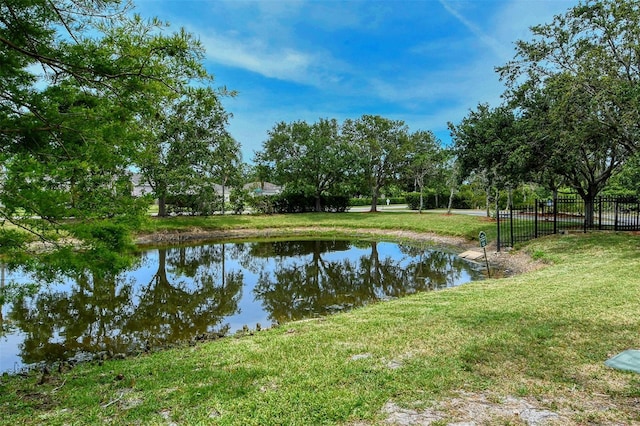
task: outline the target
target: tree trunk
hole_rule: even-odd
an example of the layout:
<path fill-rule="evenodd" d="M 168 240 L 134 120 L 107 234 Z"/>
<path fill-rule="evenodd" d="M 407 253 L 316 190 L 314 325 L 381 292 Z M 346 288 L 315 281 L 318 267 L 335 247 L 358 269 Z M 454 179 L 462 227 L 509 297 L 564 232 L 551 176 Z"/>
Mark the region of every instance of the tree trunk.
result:
<path fill-rule="evenodd" d="M 158 201 L 158 217 L 166 217 L 167 215 L 166 202 L 166 197 L 164 194 L 159 196 Z"/>
<path fill-rule="evenodd" d="M 486 191 L 485 203 L 486 205 L 486 217 L 490 217 L 490 187 L 487 187 L 485 191 Z"/>
<path fill-rule="evenodd" d="M 448 204 L 447 214 L 451 214 L 452 205 L 453 201 L 454 194 L 454 190 L 453 186 L 450 190 L 450 194 Z"/>
<path fill-rule="evenodd" d="M 372 200 L 370 212 L 377 212 L 377 207 L 379 195 L 379 187 L 375 187 L 373 191 L 372 192 Z"/>
<path fill-rule="evenodd" d="M 586 229 L 592 229 L 594 226 L 595 204 L 595 200 L 597 193 L 591 189 L 585 193 L 580 194 L 583 200 L 585 207 L 585 217 L 584 221 Z"/>
<path fill-rule="evenodd" d="M 320 194 L 316 194 L 315 199 L 315 210 L 316 212 L 320 212 L 322 211 L 321 196 Z"/>
<path fill-rule="evenodd" d="M 589 197 L 584 199 L 585 209 L 585 229 L 591 229 L 594 224 L 594 220 L 595 202 L 594 197 Z"/>
<path fill-rule="evenodd" d="M 423 188 L 424 187 L 420 186 L 420 190 L 419 205 L 419 212 L 421 215 L 421 213 L 423 209 Z"/>
<path fill-rule="evenodd" d="M 221 212 L 224 217 L 225 213 L 225 185 L 223 182 L 222 189 L 222 199 Z"/>

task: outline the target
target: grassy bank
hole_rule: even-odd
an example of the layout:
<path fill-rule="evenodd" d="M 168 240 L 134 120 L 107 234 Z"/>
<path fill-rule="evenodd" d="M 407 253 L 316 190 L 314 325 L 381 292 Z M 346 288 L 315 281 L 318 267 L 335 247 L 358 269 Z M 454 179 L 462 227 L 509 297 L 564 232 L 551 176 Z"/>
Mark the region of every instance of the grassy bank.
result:
<path fill-rule="evenodd" d="M 187 230 L 195 227 L 203 229 L 220 230 L 245 229 L 258 230 L 277 228 L 281 229 L 312 227 L 351 229 L 369 229 L 400 230 L 422 232 L 434 232 L 442 235 L 462 237 L 470 239 L 477 239 L 478 233 L 483 229 L 491 238 L 495 233 L 495 224 L 480 217 L 461 215 L 450 215 L 435 213 L 427 213 L 419 214 L 411 212 L 385 212 L 381 213 L 315 213 L 292 215 L 234 215 L 203 217 L 190 217 L 158 218 L 150 219 L 141 229 L 141 233 L 171 232 Z"/>
<path fill-rule="evenodd" d="M 61 374 L 56 371 L 42 381 L 42 375 L 0 378 L 0 424 L 187 424 L 258 425 L 281 424 L 309 425 L 322 424 L 375 425 L 405 415 L 424 424 L 444 425 L 450 422 L 484 419 L 485 424 L 527 424 L 515 411 L 546 413 L 559 424 L 630 424 L 640 421 L 640 375 L 616 371 L 604 366 L 603 361 L 622 350 L 640 347 L 640 237 L 627 234 L 580 234 L 540 239 L 523 248 L 536 257 L 551 262 L 546 268 L 507 279 L 481 281 L 456 288 L 372 305 L 327 318 L 288 324 L 277 328 L 125 360 L 82 365 Z M 411 227 L 453 235 L 475 235 L 487 226 L 476 218 L 384 213 L 357 217 L 326 215 L 295 217 L 247 217 L 223 219 L 236 222 L 216 226 L 301 226 L 307 220 L 310 226 L 366 227 L 379 220 L 378 227 Z M 146 232 L 167 230 L 179 222 L 156 221 Z"/>

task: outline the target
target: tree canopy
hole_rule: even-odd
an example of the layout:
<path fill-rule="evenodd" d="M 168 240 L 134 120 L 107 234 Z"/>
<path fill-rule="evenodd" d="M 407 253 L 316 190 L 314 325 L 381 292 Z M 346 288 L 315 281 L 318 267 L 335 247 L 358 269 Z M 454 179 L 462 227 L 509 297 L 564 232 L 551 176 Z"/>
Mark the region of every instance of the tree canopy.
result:
<path fill-rule="evenodd" d="M 233 167 L 239 168 L 239 147 L 226 130 L 228 115 L 224 110 L 219 99 L 219 93 L 209 88 L 186 88 L 180 96 L 166 97 L 158 106 L 156 115 L 146 124 L 149 137 L 141 144 L 142 148 L 136 162 L 158 199 L 159 209 L 158 216 L 167 216 L 166 203 L 167 197 L 187 195 L 197 197 L 200 203 L 210 205 L 214 203 L 216 195 L 213 191 L 214 183 L 226 184 L 234 175 Z M 204 208 L 201 212 L 208 212 L 211 208 Z"/>
<path fill-rule="evenodd" d="M 517 110 L 525 122 L 525 143 L 533 157 L 538 157 L 534 167 L 551 169 L 582 196 L 589 210 L 594 198 L 605 185 L 610 177 L 619 171 L 626 161 L 637 153 L 640 145 L 640 6 L 636 1 L 622 0 L 588 0 L 555 17 L 551 23 L 531 27 L 532 39 L 528 41 L 517 41 L 515 59 L 498 69 L 508 88 L 506 95 L 511 107 Z"/>
<path fill-rule="evenodd" d="M 70 217 L 86 220 L 109 218 L 125 222 L 145 211 L 148 204 L 132 199 L 129 166 L 135 163 L 142 143 L 149 136 L 143 123 L 155 116 L 162 100 L 182 92 L 196 80 L 208 84 L 212 80 L 202 65 L 203 49 L 197 40 L 183 30 L 167 34 L 168 25 L 154 19 L 146 20 L 132 13 L 131 4 L 117 0 L 3 0 L 0 4 L 0 162 L 2 166 L 2 184 L 0 188 L 0 217 L 45 239 L 55 238 L 47 229 L 60 227 L 62 219 Z M 9 231 L 3 227 L 3 247 L 10 246 Z"/>
<path fill-rule="evenodd" d="M 487 197 L 487 212 L 489 207 L 489 202 L 492 192 L 507 189 L 513 188 L 524 180 L 523 164 L 527 162 L 527 153 L 520 141 L 517 121 L 512 110 L 505 106 L 492 109 L 486 104 L 479 104 L 477 109 L 472 111 L 458 124 L 449 123 L 460 173 L 464 176 L 469 176 L 473 174 L 480 177 L 484 185 Z"/>
<path fill-rule="evenodd" d="M 482 176 L 487 187 L 506 188 L 528 181 L 537 183 L 553 191 L 562 186 L 569 186 L 585 200 L 587 221 L 591 220 L 594 199 L 607 185 L 611 177 L 625 169 L 625 165 L 637 156 L 640 144 L 640 7 L 637 2 L 626 0 L 587 0 L 557 16 L 549 23 L 531 27 L 531 39 L 516 41 L 515 59 L 496 69 L 507 86 L 504 96 L 506 103 L 494 109 L 482 103 L 458 124 L 449 124 L 462 174 Z"/>
<path fill-rule="evenodd" d="M 269 138 L 263 145 L 263 151 L 256 154 L 256 160 L 259 166 L 271 170 L 272 177 L 280 184 L 285 185 L 287 191 L 310 195 L 315 198 L 315 211 L 321 211 L 321 196 L 326 195 L 343 195 L 353 172 L 354 152 L 342 137 L 340 131 L 340 126 L 336 120 L 321 119 L 317 122 L 310 124 L 304 121 L 299 121 L 291 123 L 278 122 L 269 133 Z"/>
<path fill-rule="evenodd" d="M 426 181 L 437 177 L 442 178 L 442 174 L 445 162 L 445 156 L 441 143 L 431 131 L 419 130 L 409 135 L 409 144 L 407 164 L 407 176 L 413 179 L 420 192 L 419 211 L 421 212 L 424 205 L 424 189 Z"/>
<path fill-rule="evenodd" d="M 357 120 L 346 120 L 343 125 L 343 133 L 345 138 L 356 149 L 360 170 L 370 190 L 372 200 L 371 207 L 372 212 L 377 211 L 377 205 L 382 189 L 385 185 L 398 179 L 400 173 L 407 163 L 410 147 L 407 127 L 403 121 L 389 119 L 379 116 L 365 114 Z"/>

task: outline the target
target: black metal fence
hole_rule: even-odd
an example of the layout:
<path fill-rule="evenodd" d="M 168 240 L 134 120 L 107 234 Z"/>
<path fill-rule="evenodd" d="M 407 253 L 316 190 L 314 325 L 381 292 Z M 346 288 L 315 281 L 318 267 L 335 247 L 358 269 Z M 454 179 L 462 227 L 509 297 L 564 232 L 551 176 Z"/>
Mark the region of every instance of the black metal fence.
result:
<path fill-rule="evenodd" d="M 603 196 L 595 198 L 593 208 L 589 208 L 579 196 L 571 195 L 545 200 L 537 200 L 532 205 L 513 207 L 506 211 L 500 211 L 497 215 L 497 248 L 499 252 L 502 247 L 513 247 L 516 243 L 523 242 L 546 235 L 578 230 L 585 232 L 591 230 L 640 231 L 640 200 L 636 198 Z M 588 210 L 592 210 L 591 214 L 585 214 Z"/>

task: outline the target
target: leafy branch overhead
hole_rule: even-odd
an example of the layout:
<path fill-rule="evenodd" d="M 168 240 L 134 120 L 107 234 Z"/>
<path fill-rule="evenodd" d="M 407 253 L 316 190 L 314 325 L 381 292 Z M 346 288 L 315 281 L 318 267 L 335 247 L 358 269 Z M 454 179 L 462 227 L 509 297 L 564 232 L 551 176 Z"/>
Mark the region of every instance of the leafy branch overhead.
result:
<path fill-rule="evenodd" d="M 587 207 L 587 218 L 595 197 L 606 187 L 610 179 L 630 164 L 640 149 L 640 5 L 633 0 L 588 0 L 555 17 L 551 23 L 531 27 L 531 40 L 517 40 L 515 59 L 496 69 L 507 86 L 504 96 L 507 103 L 493 110 L 482 104 L 457 125 L 449 125 L 466 173 L 482 170 L 487 174 L 489 186 L 500 188 L 500 182 L 522 183 L 535 182 L 555 191 L 562 185 L 569 186 L 583 198 Z M 512 114 L 511 124 L 502 125 L 497 118 Z"/>
<path fill-rule="evenodd" d="M 51 230 L 60 229 L 65 218 L 92 220 L 108 218 L 126 223 L 146 212 L 148 200 L 132 198 L 130 178 L 131 167 L 138 164 L 156 130 L 147 126 L 163 111 L 164 106 L 193 92 L 194 82 L 207 87 L 214 80 L 203 67 L 204 51 L 198 40 L 182 29 L 171 33 L 167 24 L 155 19 L 146 20 L 134 14 L 132 3 L 115 0 L 65 0 L 53 2 L 46 0 L 3 0 L 0 4 L 0 56 L 3 62 L 0 72 L 0 160 L 3 184 L 0 188 L 0 217 L 45 239 L 56 239 Z M 217 127 L 226 125 L 226 115 L 217 98 L 231 93 L 224 90 L 203 89 L 216 108 Z M 46 219 L 34 223 L 32 218 Z"/>

